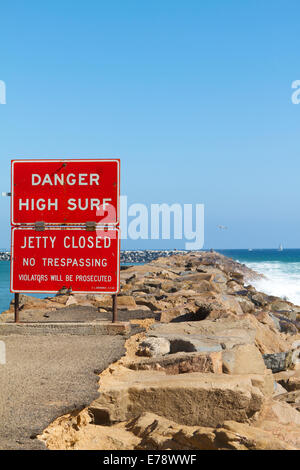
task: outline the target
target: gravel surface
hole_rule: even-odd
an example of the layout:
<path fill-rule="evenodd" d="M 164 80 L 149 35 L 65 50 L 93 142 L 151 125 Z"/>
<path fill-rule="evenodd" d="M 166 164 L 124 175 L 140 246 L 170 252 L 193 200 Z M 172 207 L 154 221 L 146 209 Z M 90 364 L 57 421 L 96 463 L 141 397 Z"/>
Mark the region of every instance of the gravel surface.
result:
<path fill-rule="evenodd" d="M 39 434 L 56 418 L 70 411 L 83 408 L 90 404 L 98 395 L 98 376 L 94 373 L 104 370 L 107 366 L 121 357 L 125 351 L 124 346 L 125 338 L 121 336 L 73 336 L 69 335 L 47 336 L 27 336 L 11 335 L 0 338 L 6 345 L 6 365 L 0 365 L 0 449 L 43 449 L 45 445 L 34 437 Z"/>

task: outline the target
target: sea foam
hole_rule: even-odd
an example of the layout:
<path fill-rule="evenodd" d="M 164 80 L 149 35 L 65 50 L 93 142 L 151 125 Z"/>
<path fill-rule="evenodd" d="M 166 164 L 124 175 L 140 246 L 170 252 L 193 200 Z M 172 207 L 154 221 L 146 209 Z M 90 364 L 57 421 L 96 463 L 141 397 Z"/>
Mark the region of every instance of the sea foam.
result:
<path fill-rule="evenodd" d="M 264 275 L 266 278 L 250 282 L 259 291 L 265 292 L 267 294 L 272 295 L 286 299 L 295 304 L 300 306 L 300 262 L 295 262 L 283 263 L 276 261 L 267 261 L 263 262 L 246 262 L 248 267 Z"/>

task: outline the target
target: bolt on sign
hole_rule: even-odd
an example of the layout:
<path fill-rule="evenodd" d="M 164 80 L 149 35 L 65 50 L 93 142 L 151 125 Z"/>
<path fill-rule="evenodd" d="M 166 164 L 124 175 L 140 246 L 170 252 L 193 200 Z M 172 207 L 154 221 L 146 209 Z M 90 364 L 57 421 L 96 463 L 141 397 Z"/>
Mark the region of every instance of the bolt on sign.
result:
<path fill-rule="evenodd" d="M 66 224 L 83 225 L 90 221 L 103 225 L 112 226 L 119 223 L 120 165 L 119 159 L 104 160 L 87 159 L 83 160 L 13 160 L 11 165 L 11 225 L 34 225 L 37 221 L 41 221 L 45 224 Z"/>
<path fill-rule="evenodd" d="M 119 230 L 115 228 L 99 228 L 93 231 L 88 231 L 83 228 L 69 228 L 51 227 L 39 232 L 32 227 L 13 227 L 11 237 L 12 242 L 11 251 L 11 292 L 31 292 L 40 293 L 44 292 L 55 293 L 59 291 L 63 293 L 117 293 L 119 289 L 119 247 L 120 243 Z"/>

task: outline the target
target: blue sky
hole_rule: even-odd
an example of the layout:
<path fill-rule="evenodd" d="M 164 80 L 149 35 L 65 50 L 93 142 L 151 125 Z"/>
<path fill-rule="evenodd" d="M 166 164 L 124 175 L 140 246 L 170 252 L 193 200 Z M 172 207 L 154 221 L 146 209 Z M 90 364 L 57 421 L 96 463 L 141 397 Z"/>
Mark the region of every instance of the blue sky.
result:
<path fill-rule="evenodd" d="M 291 103 L 292 81 L 300 79 L 299 58 L 300 45 L 299 30 L 300 5 L 298 1 L 172 0 L 149 1 L 125 0 L 17 1 L 1 3 L 0 50 L 0 79 L 7 83 L 7 105 L 0 105 L 0 171 L 1 192 L 10 190 L 10 159 L 21 157 L 120 157 L 122 166 L 122 194 L 127 194 L 129 203 L 205 203 L 205 248 L 277 247 L 281 241 L 287 247 L 300 247 L 300 206 L 299 202 L 300 158 L 300 107 Z M 9 199 L 0 199 L 0 246 L 9 246 Z M 123 247 L 182 247 L 180 241 L 156 242 L 128 241 Z M 217 231 L 217 224 L 229 226 L 227 231 Z"/>

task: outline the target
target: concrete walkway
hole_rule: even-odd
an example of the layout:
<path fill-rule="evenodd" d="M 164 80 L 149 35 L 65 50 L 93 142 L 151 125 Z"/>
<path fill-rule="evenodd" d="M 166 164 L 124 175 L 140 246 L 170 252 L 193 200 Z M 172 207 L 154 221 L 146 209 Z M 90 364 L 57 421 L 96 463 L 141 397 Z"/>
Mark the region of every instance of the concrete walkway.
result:
<path fill-rule="evenodd" d="M 6 365 L 0 365 L 0 449 L 40 449 L 46 447 L 34 437 L 43 431 L 46 426 L 56 418 L 72 410 L 82 408 L 90 404 L 98 395 L 98 376 L 94 373 L 105 369 L 109 364 L 119 359 L 125 352 L 124 348 L 125 336 L 114 336 L 36 335 L 32 336 L 14 335 L 0 336 L 0 340 L 4 341 L 6 346 Z"/>

